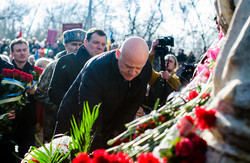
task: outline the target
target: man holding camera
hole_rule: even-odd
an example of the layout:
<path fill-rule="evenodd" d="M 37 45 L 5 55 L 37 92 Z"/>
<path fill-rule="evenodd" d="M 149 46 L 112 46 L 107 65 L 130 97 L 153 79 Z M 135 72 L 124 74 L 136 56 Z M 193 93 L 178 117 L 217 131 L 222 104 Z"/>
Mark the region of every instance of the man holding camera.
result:
<path fill-rule="evenodd" d="M 164 54 L 163 51 L 160 57 L 164 57 L 164 63 L 160 63 L 163 64 L 165 69 L 160 72 L 156 72 L 153 68 L 152 71 L 152 76 L 149 82 L 150 88 L 148 98 L 146 96 L 146 102 L 150 107 L 154 106 L 154 102 L 155 103 L 157 98 L 160 98 L 160 106 L 164 105 L 169 94 L 174 91 L 177 91 L 181 83 L 180 82 L 179 78 L 175 73 L 178 68 L 178 63 L 177 59 L 174 55 L 170 54 L 168 54 L 168 50 L 166 50 Z M 149 61 L 152 63 L 157 52 L 159 47 L 161 47 L 162 45 L 159 46 L 160 40 L 161 39 L 157 39 L 153 41 L 149 55 Z M 170 46 L 174 44 L 172 42 L 172 44 Z M 167 49 L 167 48 L 168 47 L 164 48 Z"/>

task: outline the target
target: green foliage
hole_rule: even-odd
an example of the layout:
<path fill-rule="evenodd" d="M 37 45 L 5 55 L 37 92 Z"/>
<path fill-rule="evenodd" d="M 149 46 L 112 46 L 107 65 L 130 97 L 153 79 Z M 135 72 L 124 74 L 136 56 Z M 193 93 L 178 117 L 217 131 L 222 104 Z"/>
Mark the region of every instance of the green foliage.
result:
<path fill-rule="evenodd" d="M 49 148 L 47 145 L 47 148 L 41 143 L 37 137 L 36 138 L 39 143 L 41 146 L 40 148 L 32 147 L 30 153 L 28 154 L 41 163 L 58 163 L 67 161 L 70 155 L 72 159 L 73 158 L 75 157 L 77 153 L 82 152 L 87 152 L 89 149 L 91 145 L 93 138 L 91 135 L 91 129 L 94 123 L 97 118 L 98 117 L 100 104 L 93 107 L 92 113 L 92 115 L 88 105 L 88 101 L 83 103 L 84 108 L 83 106 L 82 120 L 78 123 L 77 123 L 74 117 L 75 116 L 72 116 L 71 125 L 72 125 L 71 136 L 72 140 L 69 144 L 69 150 L 66 154 L 62 152 L 63 144 L 58 144 L 55 148 L 55 144 L 53 144 L 53 137 L 49 145 Z M 24 160 L 30 163 L 34 163 L 34 161 L 32 161 L 28 158 Z"/>
<path fill-rule="evenodd" d="M 72 117 L 71 125 L 72 125 L 71 135 L 72 139 L 72 145 L 71 147 L 75 155 L 80 152 L 88 152 L 88 151 L 90 148 L 91 143 L 93 139 L 93 137 L 91 137 L 91 129 L 94 123 L 97 118 L 98 117 L 100 104 L 93 107 L 92 115 L 91 113 L 88 104 L 88 102 L 83 102 L 84 110 L 83 108 L 82 119 L 79 126 L 74 117 Z"/>
<path fill-rule="evenodd" d="M 45 152 L 33 146 L 31 149 L 31 151 L 30 155 L 34 158 L 41 163 L 55 163 L 53 162 L 59 163 L 63 161 L 67 158 L 70 153 L 70 150 L 65 156 L 62 152 L 61 154 L 60 151 L 61 146 L 57 146 L 55 150 L 53 152 L 53 149 L 52 140 L 49 147 L 49 150 L 42 144 L 36 136 L 36 138 L 39 143 L 43 148 L 45 151 Z M 27 162 L 32 163 L 35 161 L 27 160 L 26 160 Z"/>

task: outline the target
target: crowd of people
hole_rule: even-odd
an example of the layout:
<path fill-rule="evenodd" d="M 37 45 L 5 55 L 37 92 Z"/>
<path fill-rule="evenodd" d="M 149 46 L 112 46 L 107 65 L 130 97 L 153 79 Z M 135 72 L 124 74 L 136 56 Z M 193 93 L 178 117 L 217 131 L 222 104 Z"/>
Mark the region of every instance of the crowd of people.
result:
<path fill-rule="evenodd" d="M 42 142 L 49 142 L 54 135 L 59 133 L 70 134 L 70 121 L 73 115 L 77 120 L 81 120 L 84 101 L 88 101 L 90 108 L 101 103 L 99 115 L 93 128 L 95 135 L 91 150 L 103 148 L 109 148 L 105 142 L 125 130 L 124 124 L 149 112 L 148 108 L 153 107 L 157 99 L 160 98 L 160 106 L 164 105 L 170 92 L 180 91 L 181 87 L 191 79 L 186 79 L 182 83 L 183 73 L 186 65 L 195 65 L 196 59 L 192 52 L 187 56 L 181 48 L 176 56 L 172 51 L 164 55 L 165 66 L 165 70 L 158 70 L 154 64 L 154 60 L 158 59 L 155 54 L 155 49 L 158 45 L 159 39 L 154 40 L 150 48 L 145 40 L 136 36 L 130 37 L 123 42 L 120 46 L 116 44 L 111 45 L 110 51 L 106 51 L 107 35 L 101 28 L 92 28 L 87 31 L 80 29 L 67 30 L 63 34 L 63 38 L 51 46 L 45 43 L 43 46 L 34 38 L 27 40 L 19 38 L 12 41 L 6 40 L 0 41 L 0 72 L 3 68 L 16 69 L 30 74 L 36 65 L 44 70 L 35 88 L 26 90 L 29 98 L 29 102 L 22 110 L 20 115 L 16 115 L 14 111 L 9 114 L 9 119 L 18 119 L 14 134 L 8 137 L 5 142 L 1 142 L 1 148 L 8 146 L 5 157 L 9 157 L 10 162 L 15 162 L 16 158 L 11 152 L 15 152 L 15 145 L 18 145 L 18 154 L 22 159 L 30 147 L 35 145 L 35 134 L 40 135 L 39 138 Z"/>

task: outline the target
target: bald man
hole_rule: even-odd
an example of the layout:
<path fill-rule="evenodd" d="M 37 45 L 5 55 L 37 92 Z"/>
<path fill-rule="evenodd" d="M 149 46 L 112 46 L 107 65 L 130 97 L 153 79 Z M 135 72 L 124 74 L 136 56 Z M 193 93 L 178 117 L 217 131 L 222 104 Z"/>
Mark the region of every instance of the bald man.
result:
<path fill-rule="evenodd" d="M 147 84 L 151 78 L 152 68 L 150 63 L 147 59 L 149 53 L 147 43 L 141 37 L 131 37 L 124 41 L 120 49 L 104 53 L 89 60 L 85 65 L 71 87 L 66 94 L 62 102 L 57 116 L 58 120 L 57 122 L 56 133 L 64 133 L 70 130 L 70 120 L 73 114 L 75 118 L 80 120 L 82 116 L 81 114 L 83 109 L 83 101 L 88 101 L 90 108 L 97 104 L 102 103 L 99 111 L 99 115 L 95 123 L 93 128 L 96 132 L 96 136 L 92 144 L 91 150 L 107 148 L 107 141 L 124 131 L 125 129 L 124 125 L 133 120 L 139 107 L 143 101 L 146 91 Z"/>

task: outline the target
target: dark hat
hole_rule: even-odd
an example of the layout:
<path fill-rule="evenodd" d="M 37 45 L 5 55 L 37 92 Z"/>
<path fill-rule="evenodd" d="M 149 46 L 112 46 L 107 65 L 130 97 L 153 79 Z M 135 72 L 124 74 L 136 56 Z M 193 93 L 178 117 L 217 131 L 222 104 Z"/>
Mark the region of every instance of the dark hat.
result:
<path fill-rule="evenodd" d="M 71 29 L 73 30 L 68 30 L 63 33 L 64 42 L 65 44 L 72 41 L 78 41 L 83 42 L 85 37 L 86 31 L 85 31 L 82 29 Z"/>

